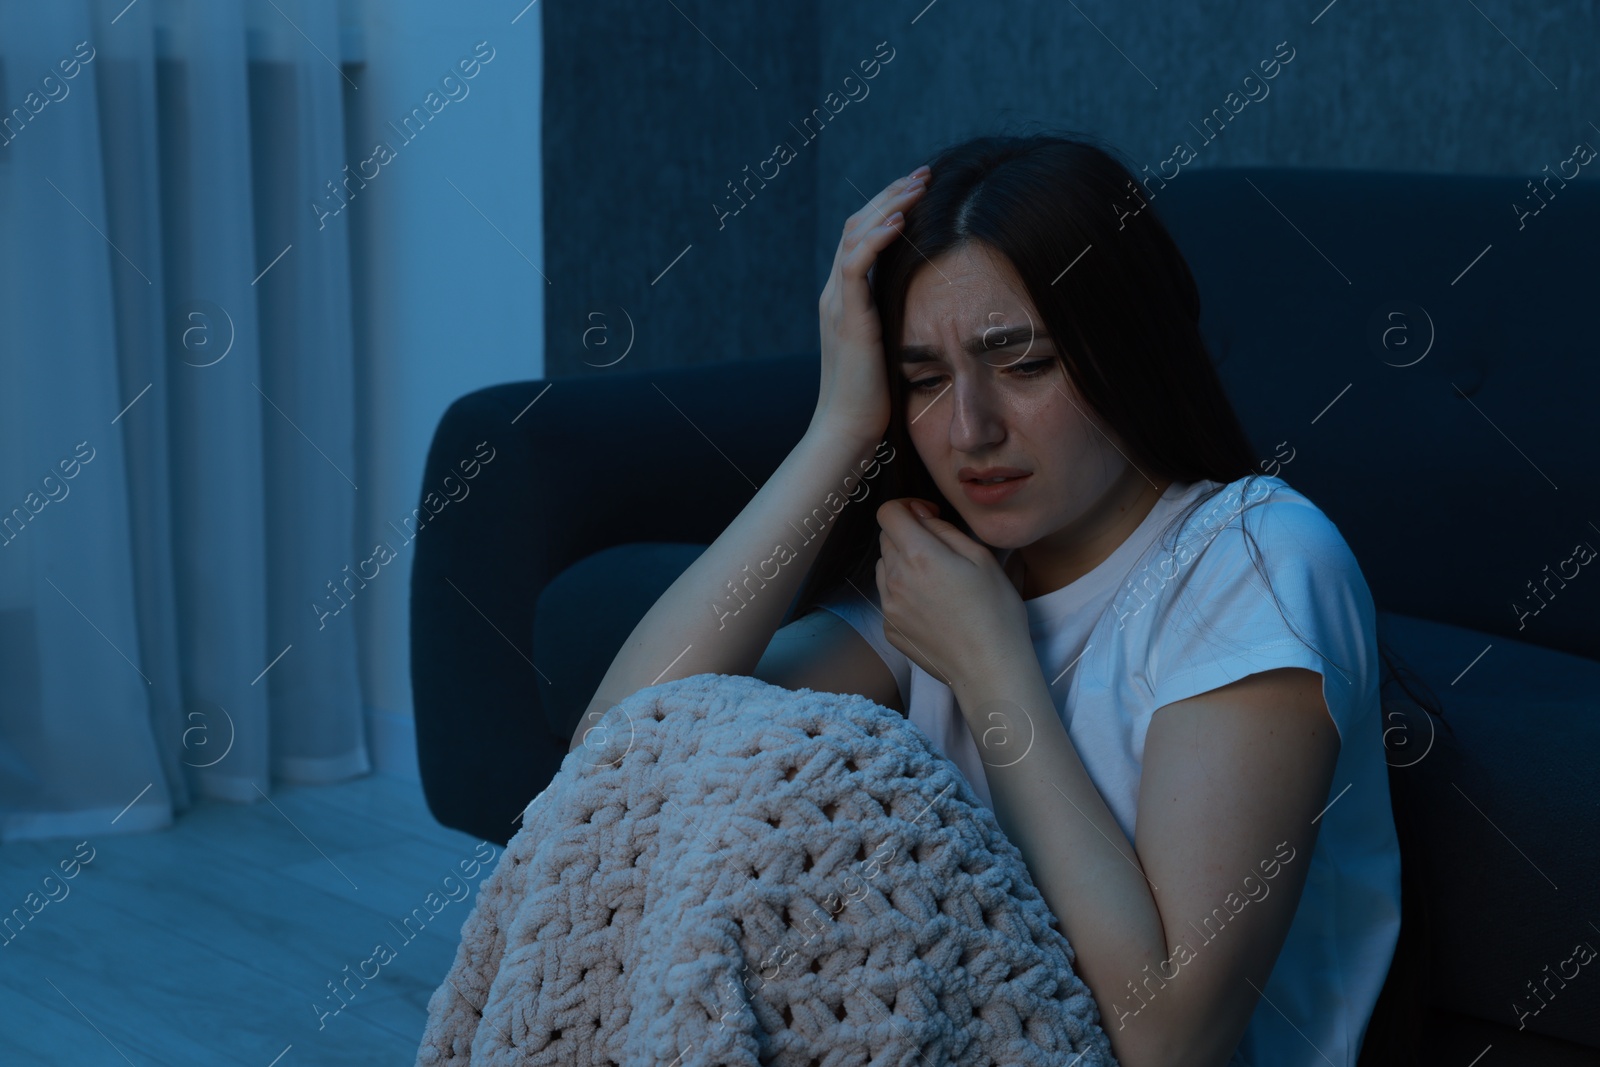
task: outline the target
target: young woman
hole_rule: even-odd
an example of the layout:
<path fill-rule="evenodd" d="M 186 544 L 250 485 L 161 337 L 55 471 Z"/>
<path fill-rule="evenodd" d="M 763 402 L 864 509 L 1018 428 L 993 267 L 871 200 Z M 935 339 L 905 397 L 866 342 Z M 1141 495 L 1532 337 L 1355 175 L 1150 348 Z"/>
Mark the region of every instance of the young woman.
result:
<path fill-rule="evenodd" d="M 1401 916 L 1400 862 L 1382 739 L 1374 607 L 1358 564 L 1332 522 L 1281 479 L 1262 474 L 1199 336 L 1199 296 L 1189 268 L 1122 163 L 1088 139 L 986 136 L 954 147 L 882 190 L 846 221 L 821 301 L 821 389 L 809 431 L 734 522 L 652 607 L 613 662 L 571 747 L 607 708 L 642 687 L 703 672 L 751 675 L 785 687 L 860 694 L 908 716 L 960 769 L 1022 854 L 1070 943 L 1122 1067 L 1354 1064 L 1395 951 Z M 729 602 L 726 591 L 762 560 L 760 596 Z M 827 520 L 850 497 L 823 537 L 795 537 Z"/>

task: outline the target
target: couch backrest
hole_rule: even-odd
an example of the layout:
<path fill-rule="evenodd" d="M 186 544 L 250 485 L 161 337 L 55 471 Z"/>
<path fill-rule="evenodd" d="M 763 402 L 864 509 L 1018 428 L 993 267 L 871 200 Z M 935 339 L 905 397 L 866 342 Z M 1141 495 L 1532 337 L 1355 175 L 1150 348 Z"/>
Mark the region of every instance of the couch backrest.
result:
<path fill-rule="evenodd" d="M 1595 318 L 1600 282 L 1594 239 L 1600 235 L 1600 183 L 1551 183 L 1550 202 L 1536 214 L 1517 215 L 1539 205 L 1523 176 L 1490 177 L 1279 168 L 1221 168 L 1185 172 L 1147 197 L 1191 264 L 1203 298 L 1202 327 L 1231 398 L 1266 467 L 1308 495 L 1336 523 L 1356 553 L 1379 607 L 1600 658 L 1600 566 L 1583 566 L 1576 545 L 1600 546 L 1600 442 L 1590 414 L 1600 393 Z M 1272 467 L 1278 453 L 1293 459 Z"/>

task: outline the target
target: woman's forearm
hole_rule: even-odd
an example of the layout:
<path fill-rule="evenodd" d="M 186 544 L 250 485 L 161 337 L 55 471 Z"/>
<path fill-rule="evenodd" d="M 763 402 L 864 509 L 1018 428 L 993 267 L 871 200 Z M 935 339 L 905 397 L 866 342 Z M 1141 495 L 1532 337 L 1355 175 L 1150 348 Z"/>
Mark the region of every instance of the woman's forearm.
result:
<path fill-rule="evenodd" d="M 876 443 L 865 443 L 815 423 L 731 524 L 661 596 L 640 621 L 614 659 L 571 738 L 569 750 L 576 749 L 609 708 L 641 688 L 700 673 L 747 675 L 754 671 L 807 572 L 844 506 L 862 506 L 865 488 L 893 453 L 875 452 Z"/>
<path fill-rule="evenodd" d="M 1162 967 L 1170 958 L 1162 916 L 1137 853 L 1091 778 L 1061 720 L 1033 649 L 1027 648 L 986 664 L 973 675 L 954 678 L 953 694 L 980 749 L 997 823 L 1023 856 L 1036 885 L 1076 953 L 1076 971 L 1092 992 L 1115 1055 L 1124 1065 L 1158 1062 L 1164 1036 L 1176 1029 L 1179 997 L 1168 992 L 1135 1027 L 1128 1027 L 1126 1002 L 1143 1003 L 1125 992 L 1148 966 Z M 1195 1063 L 1208 1062 L 1196 1049 Z"/>

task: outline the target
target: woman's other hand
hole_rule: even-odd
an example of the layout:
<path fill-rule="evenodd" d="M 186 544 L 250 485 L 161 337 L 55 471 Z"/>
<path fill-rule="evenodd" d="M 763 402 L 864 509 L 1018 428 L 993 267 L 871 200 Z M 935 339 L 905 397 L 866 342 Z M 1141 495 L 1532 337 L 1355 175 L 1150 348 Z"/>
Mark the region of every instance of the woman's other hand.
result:
<path fill-rule="evenodd" d="M 1015 655 L 1033 655 L 1027 608 L 990 548 L 972 539 L 951 523 L 937 517 L 937 507 L 924 499 L 905 497 L 886 501 L 878 509 L 881 556 L 875 572 L 888 641 L 932 676 L 959 690 L 964 681 Z"/>

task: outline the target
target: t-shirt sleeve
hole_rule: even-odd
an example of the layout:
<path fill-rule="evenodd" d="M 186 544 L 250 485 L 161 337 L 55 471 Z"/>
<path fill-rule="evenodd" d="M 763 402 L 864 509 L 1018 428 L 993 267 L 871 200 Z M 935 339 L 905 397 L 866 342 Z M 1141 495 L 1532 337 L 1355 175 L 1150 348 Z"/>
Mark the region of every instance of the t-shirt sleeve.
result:
<path fill-rule="evenodd" d="M 849 585 L 841 583 L 819 601 L 817 606 L 833 613 L 846 621 L 869 643 L 892 672 L 896 680 L 903 707 L 910 708 L 911 664 L 908 658 L 888 641 L 884 633 L 883 620 L 876 587 L 872 588 L 869 596 L 865 596 Z"/>
<path fill-rule="evenodd" d="M 1212 535 L 1181 538 L 1165 568 L 1177 571 L 1155 615 L 1144 674 L 1156 708 L 1227 685 L 1251 674 L 1282 667 L 1303 667 L 1322 675 L 1324 698 L 1343 741 L 1376 692 L 1376 639 L 1374 604 L 1358 563 L 1336 526 L 1306 498 L 1280 488 L 1258 503 L 1248 506 Z M 1247 545 L 1241 523 L 1254 538 L 1255 556 Z M 1272 579 L 1270 592 L 1262 570 Z"/>

